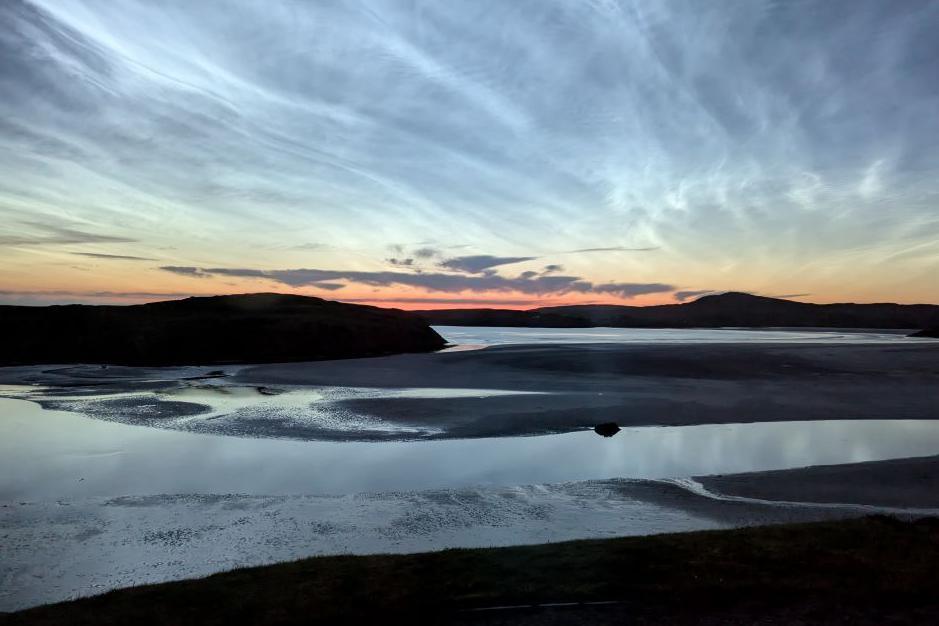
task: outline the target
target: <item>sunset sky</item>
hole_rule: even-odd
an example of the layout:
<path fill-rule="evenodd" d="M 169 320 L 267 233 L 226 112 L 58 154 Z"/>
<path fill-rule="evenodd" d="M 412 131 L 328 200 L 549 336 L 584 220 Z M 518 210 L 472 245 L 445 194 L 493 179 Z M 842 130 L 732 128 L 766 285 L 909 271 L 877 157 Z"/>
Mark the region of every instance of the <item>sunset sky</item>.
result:
<path fill-rule="evenodd" d="M 510 0 L 132 1 L 2 0 L 0 15 L 0 303 L 130 303 L 203 294 L 279 291 L 408 308 L 481 306 L 522 307 L 578 302 L 671 303 L 714 291 L 734 290 L 818 302 L 939 302 L 939 1 L 728 0 L 724 1 Z"/>

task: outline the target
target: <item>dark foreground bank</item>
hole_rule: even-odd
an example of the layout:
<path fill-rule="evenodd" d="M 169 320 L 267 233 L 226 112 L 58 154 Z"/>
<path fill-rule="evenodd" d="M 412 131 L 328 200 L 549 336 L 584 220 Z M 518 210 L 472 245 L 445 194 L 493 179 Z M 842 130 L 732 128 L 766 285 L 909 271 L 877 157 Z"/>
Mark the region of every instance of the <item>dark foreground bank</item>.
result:
<path fill-rule="evenodd" d="M 446 342 L 422 320 L 398 310 L 340 303 L 311 297 L 277 294 L 247 294 L 205 297 L 129 306 L 100 306 L 78 305 L 38 307 L 0 305 L 0 366 L 58 363 L 82 363 L 136 365 L 172 365 L 237 363 L 261 363 L 335 359 L 430 351 L 442 348 Z"/>
<path fill-rule="evenodd" d="M 939 612 L 939 519 L 927 518 L 909 522 L 883 516 L 854 520 L 490 549 L 456 550 L 422 554 L 315 558 L 258 568 L 243 569 L 199 579 L 120 590 L 92 598 L 38 608 L 2 617 L 5 624 L 286 624 L 419 617 L 421 622 L 476 624 L 615 623 L 746 624 L 757 623 L 910 624 L 929 623 Z M 543 604 L 612 602 L 616 603 L 532 607 Z"/>

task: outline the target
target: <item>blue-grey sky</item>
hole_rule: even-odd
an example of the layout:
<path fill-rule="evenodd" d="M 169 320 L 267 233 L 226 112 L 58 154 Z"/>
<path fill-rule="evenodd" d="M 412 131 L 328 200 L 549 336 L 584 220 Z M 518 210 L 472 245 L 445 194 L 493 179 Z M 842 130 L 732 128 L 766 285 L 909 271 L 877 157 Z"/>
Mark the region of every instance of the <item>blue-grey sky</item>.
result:
<path fill-rule="evenodd" d="M 667 302 L 730 289 L 816 300 L 939 302 L 939 1 L 727 0 L 721 2 L 613 0 L 293 1 L 3 0 L 0 17 L 0 302 L 131 301 L 191 294 L 275 290 L 402 305 L 529 305 L 559 302 Z"/>

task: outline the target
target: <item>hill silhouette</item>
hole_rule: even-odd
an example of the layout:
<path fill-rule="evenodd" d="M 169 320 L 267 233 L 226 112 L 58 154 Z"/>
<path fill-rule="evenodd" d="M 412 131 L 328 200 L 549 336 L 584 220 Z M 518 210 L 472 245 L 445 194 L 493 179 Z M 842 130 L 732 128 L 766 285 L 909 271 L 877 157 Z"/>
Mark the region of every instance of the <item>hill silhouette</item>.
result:
<path fill-rule="evenodd" d="M 735 292 L 705 296 L 689 303 L 657 306 L 581 305 L 546 307 L 524 311 L 488 310 L 483 314 L 473 310 L 432 310 L 415 312 L 433 325 L 560 327 L 689 328 L 743 327 L 822 327 L 900 329 L 919 329 L 939 326 L 939 305 L 863 304 L 812 304 Z"/>
<path fill-rule="evenodd" d="M 335 302 L 312 297 L 266 293 L 191 298 L 127 306 L 72 305 L 39 307 L 0 305 L 0 365 L 59 363 L 102 363 L 132 365 L 166 365 L 276 362 L 363 357 L 396 353 L 430 351 L 442 348 L 446 341 L 420 319 L 403 311 Z"/>

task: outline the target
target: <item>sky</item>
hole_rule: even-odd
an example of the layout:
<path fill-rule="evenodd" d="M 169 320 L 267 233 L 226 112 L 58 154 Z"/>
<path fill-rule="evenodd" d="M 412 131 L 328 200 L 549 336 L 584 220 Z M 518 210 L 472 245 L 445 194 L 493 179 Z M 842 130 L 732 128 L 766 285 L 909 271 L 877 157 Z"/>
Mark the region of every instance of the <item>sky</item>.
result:
<path fill-rule="evenodd" d="M 277 291 L 404 308 L 511 307 L 600 302 L 644 305 L 687 301 L 702 294 L 732 290 L 818 302 L 939 302 L 939 1 L 725 0 L 720 2 L 615 0 L 242 0 L 88 0 L 2 0 L 0 12 L 0 303 L 131 303 L 206 294 Z"/>

